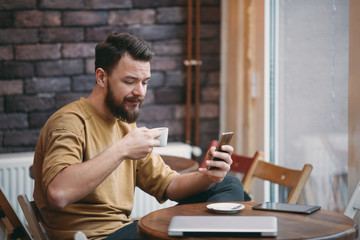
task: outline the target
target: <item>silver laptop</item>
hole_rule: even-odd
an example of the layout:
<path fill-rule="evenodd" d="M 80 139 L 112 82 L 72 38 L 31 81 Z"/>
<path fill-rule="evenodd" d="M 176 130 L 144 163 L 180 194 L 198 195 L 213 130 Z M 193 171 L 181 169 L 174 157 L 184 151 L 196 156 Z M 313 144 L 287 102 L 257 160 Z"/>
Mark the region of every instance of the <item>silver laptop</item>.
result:
<path fill-rule="evenodd" d="M 208 236 L 229 237 L 277 237 L 277 218 L 273 216 L 174 216 L 172 219 L 168 228 L 168 235 L 171 236 L 200 237 Z"/>

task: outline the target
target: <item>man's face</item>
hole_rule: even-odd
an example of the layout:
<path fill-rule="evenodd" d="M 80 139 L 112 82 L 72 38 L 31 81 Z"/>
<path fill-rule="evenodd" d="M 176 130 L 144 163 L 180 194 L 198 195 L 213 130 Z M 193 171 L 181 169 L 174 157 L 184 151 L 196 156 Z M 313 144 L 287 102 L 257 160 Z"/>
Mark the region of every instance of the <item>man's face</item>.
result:
<path fill-rule="evenodd" d="M 140 112 L 139 108 L 144 99 L 146 93 L 148 81 L 150 80 L 150 63 L 148 62 L 134 60 L 129 54 L 125 54 L 114 68 L 110 75 L 108 75 L 107 86 L 107 91 L 105 99 L 106 105 L 115 117 L 125 122 L 132 123 L 136 121 Z"/>

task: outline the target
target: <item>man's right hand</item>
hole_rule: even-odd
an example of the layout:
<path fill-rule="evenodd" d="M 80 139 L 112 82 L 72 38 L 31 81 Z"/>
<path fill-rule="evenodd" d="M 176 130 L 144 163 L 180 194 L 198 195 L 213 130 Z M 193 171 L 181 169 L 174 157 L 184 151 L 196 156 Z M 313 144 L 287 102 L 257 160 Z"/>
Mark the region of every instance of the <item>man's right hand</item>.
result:
<path fill-rule="evenodd" d="M 137 160 L 146 157 L 148 153 L 152 151 L 153 147 L 159 146 L 160 140 L 155 139 L 161 135 L 161 131 L 157 130 L 152 130 L 145 127 L 141 127 L 133 130 L 128 133 L 124 138 L 119 141 L 124 148 L 118 151 L 124 151 L 124 157 L 128 159 L 132 159 Z"/>

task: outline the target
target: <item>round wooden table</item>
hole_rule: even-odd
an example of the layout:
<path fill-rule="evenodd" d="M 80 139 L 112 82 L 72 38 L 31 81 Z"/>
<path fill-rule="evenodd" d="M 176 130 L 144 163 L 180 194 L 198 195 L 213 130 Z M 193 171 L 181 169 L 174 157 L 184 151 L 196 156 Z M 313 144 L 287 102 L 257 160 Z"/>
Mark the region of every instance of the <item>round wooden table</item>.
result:
<path fill-rule="evenodd" d="M 259 203 L 253 202 L 240 202 L 246 207 L 235 215 L 243 216 L 276 216 L 278 220 L 278 236 L 269 238 L 262 237 L 258 239 L 312 239 L 316 238 L 321 239 L 355 239 L 359 229 L 352 219 L 340 213 L 324 210 L 320 210 L 308 215 L 302 214 L 278 212 L 269 211 L 253 210 L 251 207 Z M 141 218 L 138 224 L 138 228 L 139 236 L 143 239 L 155 240 L 170 239 L 208 239 L 210 238 L 188 238 L 170 237 L 167 233 L 168 227 L 172 217 L 177 216 L 211 215 L 216 216 L 221 215 L 209 211 L 206 207 L 207 203 L 201 203 L 197 204 L 180 205 L 155 211 Z M 233 238 L 225 238 L 213 237 L 212 239 L 235 239 Z M 253 240 L 258 238 L 247 238 Z"/>

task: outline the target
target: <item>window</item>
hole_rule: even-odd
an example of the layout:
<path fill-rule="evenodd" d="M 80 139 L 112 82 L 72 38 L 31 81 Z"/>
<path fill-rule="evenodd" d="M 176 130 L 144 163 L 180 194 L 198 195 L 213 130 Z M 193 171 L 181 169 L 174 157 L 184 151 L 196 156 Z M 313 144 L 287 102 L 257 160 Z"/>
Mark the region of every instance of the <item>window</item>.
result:
<path fill-rule="evenodd" d="M 265 32 L 265 84 L 265 151 L 271 162 L 289 167 L 301 169 L 304 163 L 309 163 L 313 165 L 313 171 L 305 188 L 302 200 L 304 203 L 320 205 L 325 209 L 342 212 L 347 203 L 348 143 L 348 80 L 349 2 L 331 0 L 321 1 L 305 0 L 301 1 L 291 0 L 272 0 L 265 2 L 265 28 L 269 30 Z M 271 189 L 270 200 L 286 202 L 287 194 L 287 189 Z"/>

